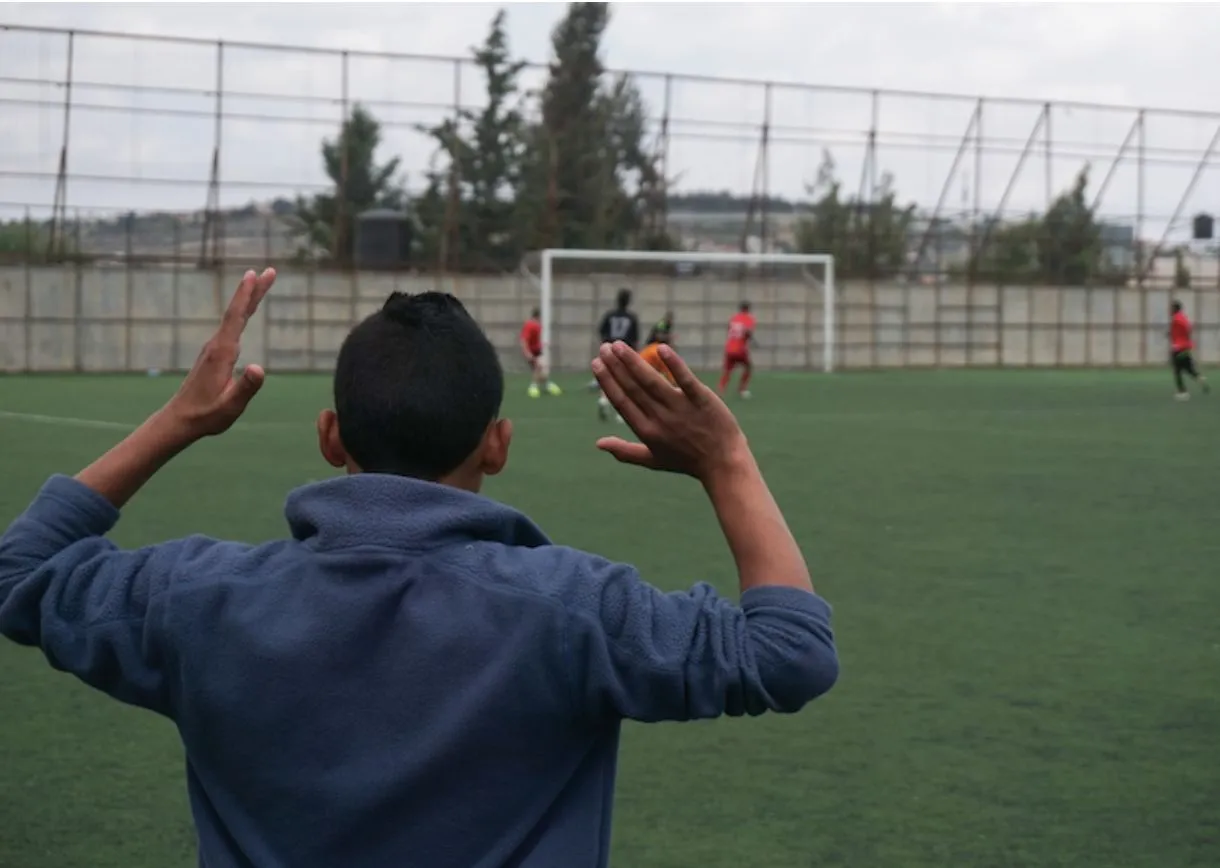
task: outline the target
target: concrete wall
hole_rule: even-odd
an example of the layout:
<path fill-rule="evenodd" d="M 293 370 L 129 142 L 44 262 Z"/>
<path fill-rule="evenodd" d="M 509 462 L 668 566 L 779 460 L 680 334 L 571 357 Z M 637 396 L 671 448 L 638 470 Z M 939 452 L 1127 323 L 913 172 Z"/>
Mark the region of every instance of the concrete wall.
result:
<path fill-rule="evenodd" d="M 1163 363 L 1167 352 L 1165 333 L 1170 293 L 1164 290 L 937 286 L 857 283 L 839 285 L 836 360 L 842 368 L 925 366 L 1130 366 Z M 220 274 L 184 268 L 0 267 L 0 369 L 7 371 L 135 371 L 187 368 L 215 324 L 240 271 Z M 821 368 L 823 315 L 821 288 L 812 281 L 792 279 L 639 278 L 605 275 L 558 278 L 555 291 L 553 357 L 556 369 L 584 369 L 596 346 L 594 327 L 620 285 L 632 285 L 645 324 L 674 310 L 679 348 L 698 367 L 718 365 L 726 321 L 744 295 L 752 301 L 759 323 L 757 361 L 763 368 Z M 421 277 L 363 273 L 350 276 L 283 270 L 271 296 L 250 326 L 243 347 L 243 360 L 282 370 L 329 370 L 349 326 L 377 308 L 390 292 L 442 288 L 458 294 L 498 346 L 509 369 L 521 368 L 515 340 L 522 320 L 537 303 L 537 284 L 525 277 Z M 1220 290 L 1174 291 L 1196 322 L 1202 362 L 1220 359 Z"/>

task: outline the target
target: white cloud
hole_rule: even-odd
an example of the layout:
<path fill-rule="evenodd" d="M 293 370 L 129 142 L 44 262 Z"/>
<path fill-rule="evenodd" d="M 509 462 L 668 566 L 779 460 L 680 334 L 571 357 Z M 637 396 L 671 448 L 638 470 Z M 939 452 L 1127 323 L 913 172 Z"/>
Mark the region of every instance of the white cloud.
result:
<path fill-rule="evenodd" d="M 863 88 L 862 93 L 777 89 L 771 100 L 776 133 L 770 161 L 771 191 L 794 196 L 816 169 L 823 145 L 831 148 L 847 188 L 859 184 L 872 88 L 1029 98 L 1029 106 L 988 103 L 984 115 L 985 151 L 980 191 L 984 209 L 996 207 L 1044 100 L 1101 100 L 1135 106 L 1213 109 L 1213 83 L 1204 71 L 1220 35 L 1220 7 L 1208 4 L 630 4 L 617 4 L 605 46 L 605 61 L 614 68 Z M 447 56 L 463 56 L 481 40 L 496 7 L 488 4 L 164 4 L 7 4 L 0 13 L 4 23 Z M 195 207 L 202 205 L 212 143 L 210 119 L 82 110 L 74 114 L 70 166 L 79 174 L 194 178 L 194 187 L 73 182 L 69 201 L 79 205 Z M 265 183 L 265 188 L 227 186 L 225 199 L 234 203 L 322 181 L 317 142 L 332 132 L 339 105 L 230 98 L 225 110 L 254 117 L 225 122 L 223 180 Z M 671 113 L 676 121 L 670 161 L 689 187 L 751 188 L 764 101 L 763 87 L 674 80 Z M 136 94 L 77 88 L 77 102 L 210 112 L 215 48 L 80 37 L 75 78 L 193 89 L 201 93 Z M 65 39 L 0 31 L 0 106 L 11 134 L 0 141 L 0 171 L 55 170 L 61 131 L 58 88 L 17 84 L 9 78 L 61 76 Z M 899 192 L 930 206 L 942 187 L 974 102 L 882 95 L 878 163 L 896 174 Z M 1219 118 L 1181 118 L 1154 113 L 1147 118 L 1146 212 L 1164 219 L 1173 208 Z M 226 90 L 338 98 L 340 61 L 332 55 L 226 50 Z M 1101 179 L 1135 114 L 1076 108 L 1052 113 L 1053 186 L 1060 190 L 1087 158 Z M 450 64 L 353 58 L 349 72 L 352 99 L 447 104 L 453 100 L 453 70 Z M 550 29 L 563 13 L 563 4 L 514 4 L 508 7 L 513 50 L 533 61 L 547 60 Z M 429 145 L 410 125 L 438 118 L 440 108 L 384 107 L 377 111 L 388 123 L 387 145 L 416 176 L 428 163 Z M 1044 148 L 1039 141 L 1012 190 L 1009 207 L 1028 210 L 1045 203 Z M 1137 208 L 1134 151 L 1112 179 L 1103 207 L 1128 215 Z M 50 204 L 52 183 L 0 176 L 0 200 Z M 953 208 L 973 198 L 975 157 L 969 152 L 948 199 Z M 1186 210 L 1220 206 L 1220 183 L 1208 171 Z M 640 85 L 656 113 L 662 109 L 664 79 L 644 78 Z M 477 101 L 480 82 L 469 69 L 462 74 L 463 101 Z M 302 122 L 259 121 L 268 115 L 293 116 Z M 42 107 L 13 104 L 16 99 L 46 101 Z M 935 150 L 920 144 L 936 135 Z"/>

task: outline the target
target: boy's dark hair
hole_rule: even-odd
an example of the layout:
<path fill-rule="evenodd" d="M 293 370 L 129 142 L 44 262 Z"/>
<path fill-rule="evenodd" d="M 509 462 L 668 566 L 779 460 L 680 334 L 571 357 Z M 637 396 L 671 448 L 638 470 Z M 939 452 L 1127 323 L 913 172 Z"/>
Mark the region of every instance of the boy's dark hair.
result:
<path fill-rule="evenodd" d="M 1171 309 L 1173 313 L 1177 313 L 1182 311 L 1182 305 L 1180 301 L 1174 300 L 1171 305 Z"/>
<path fill-rule="evenodd" d="M 616 299 L 617 310 L 624 311 L 628 309 L 632 300 L 632 293 L 630 289 L 623 288 L 618 291 Z"/>
<path fill-rule="evenodd" d="M 392 474 L 435 481 L 454 471 L 475 451 L 489 424 L 498 416 L 503 394 L 503 376 L 496 350 L 460 302 L 450 294 L 434 292 L 411 295 L 394 292 L 381 309 L 356 326 L 346 338 L 339 353 L 334 378 L 334 399 L 340 437 L 349 457 L 365 472 Z"/>
<path fill-rule="evenodd" d="M 742 301 L 739 307 L 740 311 L 744 313 L 749 313 L 751 305 L 749 301 Z"/>

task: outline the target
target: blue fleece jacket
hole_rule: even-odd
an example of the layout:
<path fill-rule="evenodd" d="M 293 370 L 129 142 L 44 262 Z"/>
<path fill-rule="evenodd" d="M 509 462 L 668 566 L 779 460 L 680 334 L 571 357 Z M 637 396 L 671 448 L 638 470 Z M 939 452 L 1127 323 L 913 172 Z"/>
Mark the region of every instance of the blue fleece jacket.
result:
<path fill-rule="evenodd" d="M 360 475 L 310 485 L 290 493 L 286 509 L 292 539 L 254 546 L 194 537 L 129 552 L 103 539 L 120 515 L 105 499 L 68 477 L 54 477 L 0 540 L 0 632 L 17 642 L 40 647 L 53 666 L 126 703 L 153 710 L 174 720 L 185 744 L 190 801 L 199 836 L 200 864 L 213 868 L 400 868 L 581 868 L 606 865 L 620 720 L 678 720 L 796 710 L 832 686 L 838 670 L 826 603 L 812 593 L 782 588 L 751 589 L 736 606 L 702 584 L 687 592 L 663 593 L 644 583 L 633 568 L 553 544 L 524 515 L 486 498 L 443 486 L 395 477 Z"/>

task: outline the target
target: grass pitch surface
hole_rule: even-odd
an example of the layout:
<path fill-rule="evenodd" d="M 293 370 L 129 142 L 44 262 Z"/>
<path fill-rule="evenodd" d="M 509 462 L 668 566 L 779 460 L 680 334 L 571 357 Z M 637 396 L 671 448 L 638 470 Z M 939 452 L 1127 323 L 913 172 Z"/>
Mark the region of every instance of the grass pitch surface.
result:
<path fill-rule="evenodd" d="M 835 605 L 843 672 L 836 690 L 797 716 L 625 728 L 616 810 L 613 863 L 634 868 L 777 866 L 876 868 L 1115 866 L 1161 868 L 1220 865 L 1220 540 L 1218 536 L 1220 396 L 1175 405 L 1167 372 L 946 372 L 758 377 L 754 401 L 737 407 L 755 451 L 811 563 L 816 587 Z M 194 840 L 185 798 L 181 749 L 170 723 L 123 707 L 50 670 L 38 653 L 0 642 L 0 866 L 71 868 L 185 868 L 194 864 Z M 564 397 L 528 400 L 523 380 L 512 380 L 505 412 L 517 422 L 511 464 L 487 492 L 529 513 L 555 540 L 635 563 L 652 583 L 671 589 L 705 579 L 734 594 L 733 564 L 700 489 L 691 481 L 622 468 L 592 448 L 601 432 L 592 399 L 573 378 Z M 135 499 L 114 537 L 129 546 L 195 532 L 259 542 L 285 533 L 282 500 L 291 487 L 329 475 L 316 450 L 311 422 L 330 391 L 325 378 L 273 375 L 243 426 L 182 456 Z M 75 472 L 167 398 L 177 379 L 36 377 L 0 379 L 0 448 L 5 456 L 0 518 L 13 519 L 51 471 Z"/>

